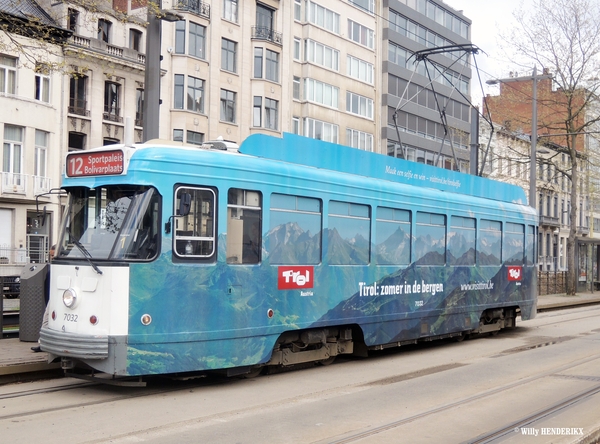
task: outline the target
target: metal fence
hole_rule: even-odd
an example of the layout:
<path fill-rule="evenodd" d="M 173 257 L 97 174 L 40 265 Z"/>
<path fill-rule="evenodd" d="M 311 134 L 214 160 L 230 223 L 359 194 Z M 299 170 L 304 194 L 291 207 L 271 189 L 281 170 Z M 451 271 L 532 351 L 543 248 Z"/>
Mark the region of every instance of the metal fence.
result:
<path fill-rule="evenodd" d="M 559 294 L 566 292 L 567 272 L 565 271 L 539 271 L 538 274 L 538 295 L 542 295 Z"/>

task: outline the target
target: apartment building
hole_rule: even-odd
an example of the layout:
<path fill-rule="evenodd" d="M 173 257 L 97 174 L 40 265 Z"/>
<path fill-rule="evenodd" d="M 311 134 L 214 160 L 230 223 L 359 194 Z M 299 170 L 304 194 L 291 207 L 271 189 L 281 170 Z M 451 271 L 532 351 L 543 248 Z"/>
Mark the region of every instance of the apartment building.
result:
<path fill-rule="evenodd" d="M 297 0 L 286 2 L 267 0 L 241 3 L 236 0 L 222 0 L 209 3 L 188 0 L 169 3 L 164 1 L 162 6 L 179 14 L 184 19 L 174 23 L 162 22 L 161 76 L 160 137 L 197 144 L 220 137 L 238 143 L 254 132 L 277 135 L 288 132 L 374 151 L 379 147 L 376 113 L 380 80 L 376 73 L 377 53 L 381 46 L 376 39 L 378 22 L 373 1 L 346 1 L 324 2 Z"/>
<path fill-rule="evenodd" d="M 469 53 L 462 50 L 449 50 L 428 56 L 426 61 L 417 61 L 413 53 L 429 49 L 470 44 L 470 20 L 441 1 L 425 0 L 390 0 L 384 3 L 382 26 L 382 70 L 383 88 L 381 113 L 382 127 L 382 143 L 389 155 L 465 172 L 469 171 L 470 116 L 471 108 L 469 103 L 471 74 Z M 446 127 L 441 123 L 447 119 Z"/>
<path fill-rule="evenodd" d="M 60 130 L 64 122 L 61 115 L 62 93 L 61 75 L 54 72 L 53 67 L 61 65 L 62 59 L 61 45 L 69 35 L 42 9 L 34 2 L 24 0 L 18 3 L 5 1 L 0 2 L 1 19 L 4 32 L 0 33 L 0 133 L 3 139 L 3 150 L 0 189 L 0 276 L 20 275 L 21 267 L 27 262 L 46 262 L 51 241 L 57 230 L 60 207 L 56 195 L 49 194 L 52 189 L 60 186 L 60 167 L 61 149 Z M 23 32 L 26 24 L 33 16 L 36 25 Z"/>
<path fill-rule="evenodd" d="M 538 262 L 540 271 L 563 271 L 568 268 L 567 257 L 567 239 L 570 231 L 571 181 L 561 172 L 570 170 L 570 162 L 560 146 L 547 140 L 537 145 L 536 155 L 538 162 L 536 169 L 536 190 L 537 200 L 535 204 L 539 215 L 538 238 Z M 484 166 L 483 171 L 484 176 L 520 186 L 528 193 L 530 188 L 530 179 L 531 143 L 530 136 L 521 132 L 514 132 L 499 124 L 494 123 L 494 134 L 490 133 L 490 124 L 481 118 L 480 123 L 480 159 Z M 583 180 L 578 207 L 577 236 L 581 239 L 587 239 L 590 233 L 590 212 L 587 189 Z M 580 248 L 581 263 L 585 270 L 587 248 Z M 582 175 L 585 170 L 580 166 Z"/>

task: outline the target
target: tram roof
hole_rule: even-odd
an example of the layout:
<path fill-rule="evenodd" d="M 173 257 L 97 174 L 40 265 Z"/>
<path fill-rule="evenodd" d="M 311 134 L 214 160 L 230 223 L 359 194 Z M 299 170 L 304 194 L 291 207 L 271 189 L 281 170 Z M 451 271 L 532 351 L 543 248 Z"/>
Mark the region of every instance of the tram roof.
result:
<path fill-rule="evenodd" d="M 325 142 L 285 132 L 281 138 L 260 134 L 250 135 L 239 148 L 239 152 L 243 154 L 347 173 L 362 176 L 415 186 L 485 198 L 495 200 L 527 205 L 527 198 L 524 190 L 519 186 L 424 164 L 347 147 L 339 144 Z"/>

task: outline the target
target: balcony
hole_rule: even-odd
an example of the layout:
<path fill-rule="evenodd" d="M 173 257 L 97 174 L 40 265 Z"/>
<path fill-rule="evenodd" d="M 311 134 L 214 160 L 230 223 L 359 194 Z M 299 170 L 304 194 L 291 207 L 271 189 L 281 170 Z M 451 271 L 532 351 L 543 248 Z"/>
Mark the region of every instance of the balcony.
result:
<path fill-rule="evenodd" d="M 110 109 L 106 109 L 103 113 L 103 120 L 108 121 L 119 123 L 123 123 L 123 117 L 120 116 L 120 108 L 114 108 L 114 107 Z"/>
<path fill-rule="evenodd" d="M 589 235 L 590 229 L 589 231 L 589 227 L 585 227 L 579 226 L 577 228 L 577 235 L 585 236 Z"/>
<path fill-rule="evenodd" d="M 47 193 L 51 188 L 52 179 L 42 176 L 32 176 L 24 174 L 2 172 L 2 177 L 0 187 L 0 194 L 5 195 L 13 195 L 26 196 L 32 190 L 32 196 L 27 196 L 30 198 L 34 198 L 37 194 Z"/>
<path fill-rule="evenodd" d="M 541 226 L 545 226 L 555 228 L 560 228 L 560 222 L 558 217 L 554 217 L 542 215 L 540 215 L 539 218 L 539 225 Z"/>
<path fill-rule="evenodd" d="M 91 112 L 87 108 L 87 101 L 82 99 L 70 98 L 70 102 L 68 108 L 68 113 L 82 116 L 89 117 Z"/>
<path fill-rule="evenodd" d="M 254 26 L 252 29 L 252 39 L 266 40 L 281 46 L 282 44 L 282 33 L 277 32 L 270 28 Z"/>
<path fill-rule="evenodd" d="M 175 3 L 174 8 L 177 10 L 195 13 L 196 14 L 209 20 L 210 20 L 210 5 L 199 0 L 180 0 Z"/>
<path fill-rule="evenodd" d="M 68 40 L 71 47 L 72 46 L 82 48 L 90 51 L 107 55 L 124 61 L 133 62 L 142 65 L 145 63 L 145 55 L 141 54 L 137 51 L 129 48 L 112 45 L 101 40 L 93 38 L 90 38 L 78 35 L 74 35 Z"/>

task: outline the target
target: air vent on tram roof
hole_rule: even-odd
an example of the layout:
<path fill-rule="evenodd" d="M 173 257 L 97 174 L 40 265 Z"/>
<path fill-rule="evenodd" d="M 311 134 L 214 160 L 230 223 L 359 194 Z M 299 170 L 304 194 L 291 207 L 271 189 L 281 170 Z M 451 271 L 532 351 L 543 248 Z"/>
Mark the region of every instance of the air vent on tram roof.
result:
<path fill-rule="evenodd" d="M 238 152 L 239 146 L 233 142 L 225 141 L 220 136 L 217 140 L 213 141 L 207 141 L 202 143 L 202 148 L 206 149 L 210 149 L 228 151 Z"/>

